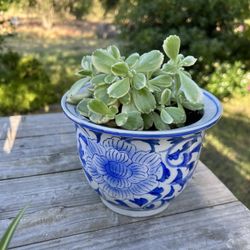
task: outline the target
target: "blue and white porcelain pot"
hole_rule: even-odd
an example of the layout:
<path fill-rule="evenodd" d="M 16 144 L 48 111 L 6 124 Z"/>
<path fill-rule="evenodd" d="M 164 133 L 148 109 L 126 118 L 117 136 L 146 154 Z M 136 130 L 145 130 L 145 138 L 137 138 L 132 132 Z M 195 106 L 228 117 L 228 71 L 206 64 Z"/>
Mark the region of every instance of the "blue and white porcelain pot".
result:
<path fill-rule="evenodd" d="M 66 94 L 63 96 L 61 104 L 66 116 L 74 122 L 76 127 L 77 144 L 79 156 L 86 177 L 90 185 L 99 195 L 103 203 L 109 208 L 118 213 L 129 216 L 137 217 L 154 215 L 162 211 L 168 206 L 170 201 L 180 194 L 184 189 L 188 181 L 192 176 L 198 162 L 205 130 L 214 125 L 220 117 L 222 113 L 222 108 L 218 99 L 208 92 L 204 90 L 204 114 L 200 120 L 190 125 L 180 128 L 164 131 L 133 131 L 107 127 L 95 124 L 91 122 L 77 113 L 74 106 L 66 103 Z"/>

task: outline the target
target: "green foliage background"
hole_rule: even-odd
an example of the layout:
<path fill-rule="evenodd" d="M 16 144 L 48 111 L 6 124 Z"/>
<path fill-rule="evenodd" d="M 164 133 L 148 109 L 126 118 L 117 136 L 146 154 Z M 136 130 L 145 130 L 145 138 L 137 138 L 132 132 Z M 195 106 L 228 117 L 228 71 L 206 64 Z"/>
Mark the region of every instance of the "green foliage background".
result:
<path fill-rule="evenodd" d="M 141 53 L 153 49 L 161 49 L 162 40 L 168 35 L 176 34 L 181 37 L 183 55 L 191 54 L 199 59 L 190 72 L 199 85 L 209 90 L 222 99 L 237 95 L 243 95 L 247 93 L 247 89 L 250 84 L 247 75 L 250 65 L 250 28 L 249 21 L 250 5 L 249 0 L 180 0 L 176 1 L 170 0 L 99 0 L 106 12 L 113 14 L 115 23 L 121 32 L 119 42 L 123 47 L 125 54 L 136 51 Z M 79 51 L 71 59 L 76 62 L 72 64 L 57 54 L 53 62 L 48 62 L 53 54 L 43 55 L 24 55 L 21 43 L 19 52 L 22 56 L 4 50 L 0 50 L 0 114 L 5 115 L 35 111 L 54 103 L 58 103 L 62 94 L 72 83 L 74 79 L 74 72 L 79 68 L 80 58 L 84 55 Z M 53 18 L 48 13 L 48 8 L 60 18 L 70 15 L 79 20 L 92 10 L 97 1 L 47 0 L 31 0 L 27 1 L 17 0 L 0 0 L 0 10 L 6 11 L 11 4 L 40 11 L 49 28 L 53 23 Z M 103 41 L 96 41 L 100 47 L 104 47 Z M 0 41 L 4 39 L 4 35 L 0 35 Z M 69 63 L 71 71 L 67 70 Z M 64 54 L 63 48 L 59 53 Z M 82 45 L 87 41 L 81 41 Z M 21 41 L 27 43 L 25 39 Z"/>
<path fill-rule="evenodd" d="M 180 0 L 176 1 L 168 0 L 157 0 L 153 1 L 147 0 L 104 0 L 102 2 L 104 7 L 108 10 L 116 9 L 115 19 L 121 30 L 121 36 L 123 40 L 127 41 L 125 48 L 127 52 L 137 51 L 144 52 L 156 48 L 161 49 L 162 40 L 168 35 L 173 34 L 179 35 L 182 41 L 182 47 L 184 54 L 191 54 L 198 58 L 198 63 L 192 68 L 194 77 L 200 85 L 217 94 L 220 98 L 229 97 L 237 93 L 246 93 L 246 81 L 244 81 L 245 70 L 250 67 L 250 50 L 248 49 L 250 42 L 250 26 L 246 24 L 245 20 L 250 17 L 250 4 L 248 0 L 202 0 L 198 1 L 194 0 Z M 220 84 L 221 78 L 219 73 L 223 71 L 227 74 L 227 84 L 223 85 L 224 89 L 216 90 L 215 85 Z M 230 77 L 234 75 L 232 84 L 230 84 Z M 235 75 L 233 74 L 238 70 L 240 71 Z"/>

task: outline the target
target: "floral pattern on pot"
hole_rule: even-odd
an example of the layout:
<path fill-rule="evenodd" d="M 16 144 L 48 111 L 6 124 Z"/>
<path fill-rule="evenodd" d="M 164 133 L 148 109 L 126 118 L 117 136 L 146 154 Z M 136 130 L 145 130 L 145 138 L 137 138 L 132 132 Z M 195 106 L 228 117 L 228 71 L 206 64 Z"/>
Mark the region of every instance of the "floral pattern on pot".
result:
<path fill-rule="evenodd" d="M 194 134 L 189 136 L 165 139 L 152 139 L 146 140 L 113 136 L 103 133 L 97 133 L 81 127 L 77 124 L 77 136 L 79 156 L 82 163 L 85 174 L 90 184 L 98 193 L 101 197 L 111 204 L 128 209 L 141 210 L 145 210 L 159 207 L 168 202 L 180 193 L 184 188 L 188 179 L 191 177 L 196 165 L 201 146 L 203 134 L 201 133 Z"/>
<path fill-rule="evenodd" d="M 95 181 L 99 184 L 99 188 L 105 192 L 110 196 L 114 198 L 127 199 L 150 192 L 152 190 L 158 185 L 157 174 L 161 167 L 161 160 L 158 154 L 139 151 L 136 151 L 135 146 L 130 143 L 120 140 L 117 138 L 109 138 L 98 144 L 94 141 L 90 139 L 88 143 L 92 150 L 87 152 L 86 163 L 85 167 Z"/>

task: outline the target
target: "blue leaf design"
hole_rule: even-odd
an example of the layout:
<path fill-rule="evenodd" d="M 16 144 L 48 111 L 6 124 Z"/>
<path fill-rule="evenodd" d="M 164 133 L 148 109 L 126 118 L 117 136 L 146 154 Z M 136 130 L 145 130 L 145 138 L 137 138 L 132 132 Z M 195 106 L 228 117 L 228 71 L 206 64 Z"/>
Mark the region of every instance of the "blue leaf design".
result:
<path fill-rule="evenodd" d="M 138 198 L 140 199 L 135 198 L 134 200 L 130 200 L 131 202 L 136 204 L 141 207 L 141 206 L 145 205 L 148 201 L 147 199 L 143 198 Z"/>
<path fill-rule="evenodd" d="M 174 189 L 172 185 L 171 188 L 171 189 L 168 194 L 164 196 L 164 198 L 169 197 L 171 197 L 174 193 L 175 190 Z"/>
<path fill-rule="evenodd" d="M 202 144 L 198 144 L 191 152 L 191 153 L 198 152 L 200 151 Z"/>
<path fill-rule="evenodd" d="M 101 138 L 102 133 L 94 131 L 93 132 L 96 136 L 96 142 L 99 143 Z"/>
<path fill-rule="evenodd" d="M 161 187 L 158 187 L 156 188 L 150 192 L 149 193 L 156 196 L 161 196 L 161 193 L 165 190 Z"/>
<path fill-rule="evenodd" d="M 83 142 L 87 145 L 88 145 L 88 142 L 86 138 L 83 134 L 79 133 L 79 138 L 81 138 Z"/>
<path fill-rule="evenodd" d="M 147 205 L 146 209 L 152 209 L 156 206 L 153 204 L 152 204 L 148 206 Z"/>
<path fill-rule="evenodd" d="M 177 175 L 174 180 L 173 180 L 171 184 L 180 184 L 181 186 L 181 184 L 183 180 L 182 181 L 183 176 L 182 171 L 179 169 L 177 169 Z"/>
<path fill-rule="evenodd" d="M 163 172 L 161 178 L 157 181 L 163 182 L 167 179 L 169 178 L 170 174 L 169 168 L 168 170 L 163 162 L 161 162 L 161 164 Z"/>
<path fill-rule="evenodd" d="M 194 161 L 192 162 L 187 165 L 187 167 L 189 170 L 190 172 L 192 170 L 195 165 L 195 162 Z"/>

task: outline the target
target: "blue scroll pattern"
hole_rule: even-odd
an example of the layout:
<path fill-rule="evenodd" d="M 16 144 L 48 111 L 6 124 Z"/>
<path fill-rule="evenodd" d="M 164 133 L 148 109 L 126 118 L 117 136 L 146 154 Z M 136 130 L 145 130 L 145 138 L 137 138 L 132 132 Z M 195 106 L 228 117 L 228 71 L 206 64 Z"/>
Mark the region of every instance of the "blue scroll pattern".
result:
<path fill-rule="evenodd" d="M 144 210 L 157 208 L 170 201 L 181 192 L 192 175 L 196 165 L 201 147 L 203 134 L 199 133 L 177 138 L 169 138 L 157 140 L 142 140 L 110 136 L 106 134 L 96 133 L 81 127 L 77 125 L 77 136 L 79 157 L 81 161 L 86 176 L 90 184 L 98 193 L 103 198 L 112 204 L 123 208 L 137 210 Z M 148 147 L 142 146 L 148 143 Z"/>

